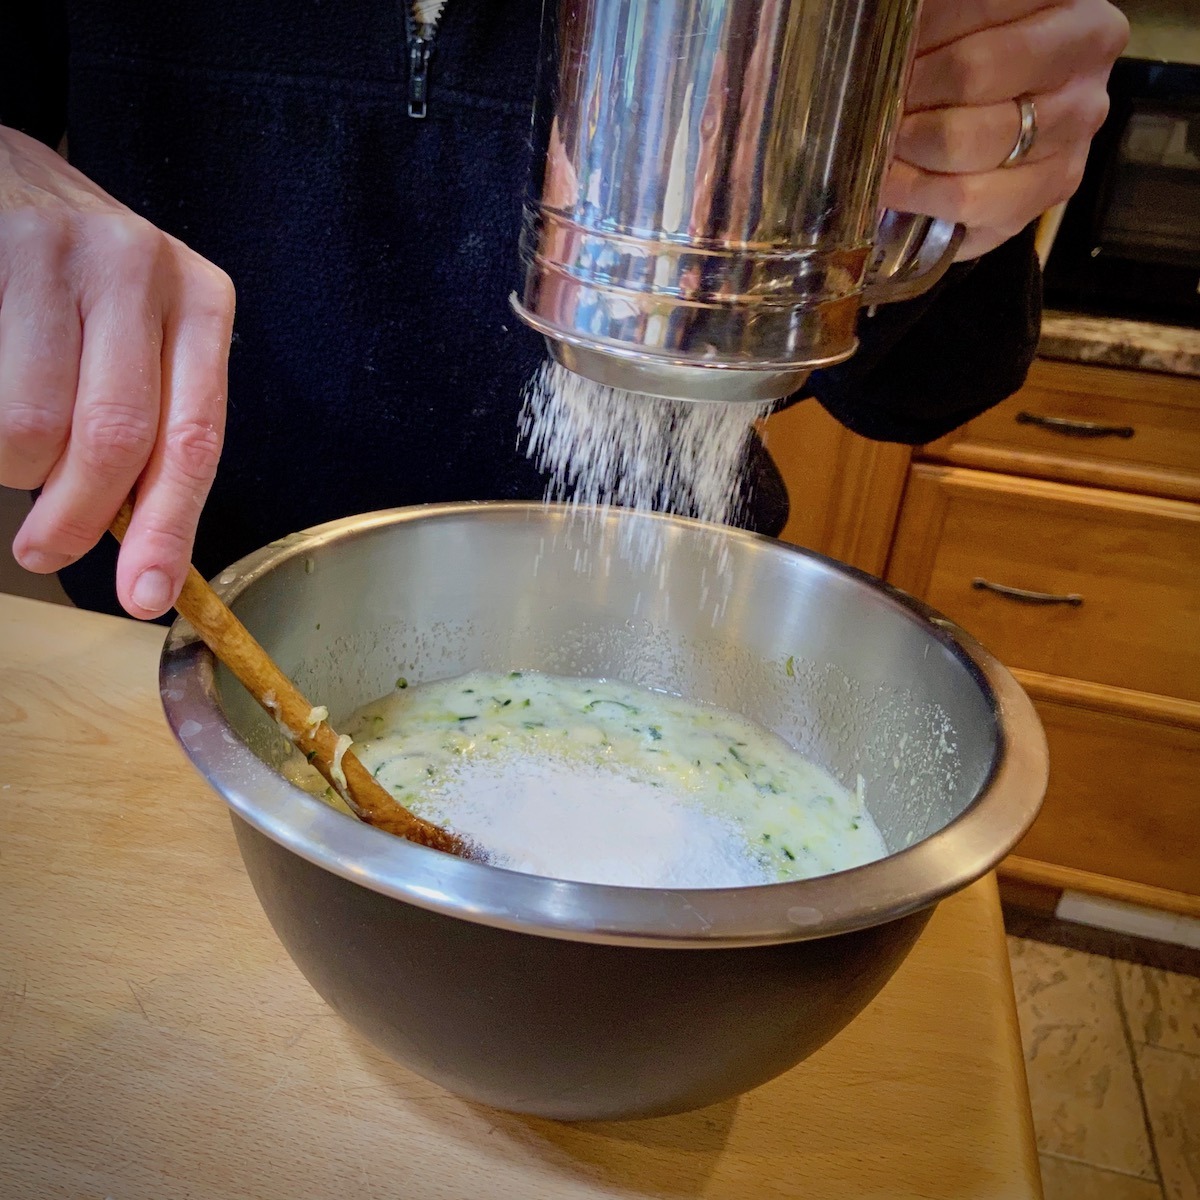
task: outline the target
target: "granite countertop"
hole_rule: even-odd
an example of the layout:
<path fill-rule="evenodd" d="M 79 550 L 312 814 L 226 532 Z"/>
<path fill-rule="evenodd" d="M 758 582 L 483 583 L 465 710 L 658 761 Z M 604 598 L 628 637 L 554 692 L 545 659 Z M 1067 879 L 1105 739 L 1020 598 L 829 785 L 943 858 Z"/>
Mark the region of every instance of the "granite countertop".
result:
<path fill-rule="evenodd" d="M 1047 310 L 1044 314 L 1038 355 L 1045 358 L 1162 372 L 1200 378 L 1200 330 L 1160 324 Z"/>

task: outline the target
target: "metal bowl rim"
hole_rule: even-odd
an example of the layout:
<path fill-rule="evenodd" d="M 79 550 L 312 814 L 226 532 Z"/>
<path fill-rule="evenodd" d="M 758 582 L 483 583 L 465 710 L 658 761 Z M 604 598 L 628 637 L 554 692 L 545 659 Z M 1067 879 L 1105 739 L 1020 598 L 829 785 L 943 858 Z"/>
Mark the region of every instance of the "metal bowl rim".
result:
<path fill-rule="evenodd" d="M 964 811 L 937 832 L 875 863 L 811 879 L 739 889 L 658 889 L 618 887 L 545 878 L 460 860 L 364 826 L 296 787 L 258 758 L 227 721 L 216 694 L 213 657 L 184 619 L 177 620 L 168 632 L 160 662 L 160 689 L 167 721 L 188 757 L 235 814 L 269 838 L 308 861 L 371 890 L 435 912 L 499 928 L 557 938 L 606 944 L 690 948 L 721 948 L 809 940 L 877 925 L 928 907 L 988 873 L 1021 838 L 1038 812 L 1049 775 L 1045 735 L 1031 702 L 1013 676 L 969 634 L 925 604 L 863 572 L 816 553 L 746 531 L 722 528 L 721 536 L 768 544 L 775 552 L 806 557 L 821 569 L 857 581 L 948 648 L 986 693 L 997 721 L 997 749 L 986 784 Z M 364 514 L 329 522 L 283 538 L 241 559 L 221 573 L 213 587 L 230 603 L 279 564 L 333 542 L 390 525 L 471 517 L 478 520 L 563 519 L 571 506 L 524 502 L 490 501 L 422 505 Z M 688 518 L 613 510 L 609 519 L 653 520 L 712 530 Z"/>

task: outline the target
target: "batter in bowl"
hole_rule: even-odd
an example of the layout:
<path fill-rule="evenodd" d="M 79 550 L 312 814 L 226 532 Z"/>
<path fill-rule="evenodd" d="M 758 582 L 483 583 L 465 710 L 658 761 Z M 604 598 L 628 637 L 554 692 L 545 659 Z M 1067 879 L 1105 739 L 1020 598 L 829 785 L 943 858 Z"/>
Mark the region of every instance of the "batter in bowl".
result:
<path fill-rule="evenodd" d="M 847 790 L 775 735 L 727 711 L 619 682 L 514 672 L 480 672 L 413 686 L 401 677 L 392 693 L 361 708 L 344 725 L 364 766 L 405 806 L 482 846 L 494 865 L 556 878 L 641 887 L 742 886 L 810 877 L 867 863 L 888 853 L 858 791 Z"/>

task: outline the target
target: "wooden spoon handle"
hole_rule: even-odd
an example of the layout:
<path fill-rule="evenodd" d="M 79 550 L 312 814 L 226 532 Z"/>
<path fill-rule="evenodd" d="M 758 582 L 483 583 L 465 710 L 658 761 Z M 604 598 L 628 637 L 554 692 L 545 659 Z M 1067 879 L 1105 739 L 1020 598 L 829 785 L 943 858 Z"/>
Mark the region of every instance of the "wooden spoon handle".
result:
<path fill-rule="evenodd" d="M 412 813 L 387 792 L 369 773 L 344 739 L 325 721 L 191 564 L 175 607 L 214 653 L 346 801 L 358 817 L 368 824 L 418 843 L 462 857 L 475 857 L 461 838 Z M 110 530 L 119 541 L 124 538 L 133 510 L 128 501 L 111 523 Z"/>

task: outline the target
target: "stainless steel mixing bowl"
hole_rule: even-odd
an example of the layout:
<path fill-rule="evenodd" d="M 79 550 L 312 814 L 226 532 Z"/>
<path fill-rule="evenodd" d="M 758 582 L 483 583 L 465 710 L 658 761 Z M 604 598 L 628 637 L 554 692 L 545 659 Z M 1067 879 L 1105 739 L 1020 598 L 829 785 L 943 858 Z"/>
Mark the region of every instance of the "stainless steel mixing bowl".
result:
<path fill-rule="evenodd" d="M 237 613 L 311 698 L 338 716 L 391 689 L 400 674 L 415 682 L 482 668 L 621 678 L 739 711 L 782 735 L 852 787 L 858 778 L 891 852 L 882 861 L 817 879 L 745 889 L 626 889 L 541 878 L 454 859 L 368 828 L 291 785 L 271 767 L 287 750 L 277 730 L 181 621 L 171 631 L 161 659 L 161 689 L 168 720 L 193 763 L 228 803 L 248 873 L 277 935 L 317 991 L 360 1032 L 400 1063 L 462 1095 L 500 1108 L 564 1119 L 611 1118 L 682 1111 L 738 1094 L 790 1068 L 832 1037 L 865 1006 L 903 960 L 937 901 L 991 870 L 1034 820 L 1047 780 L 1047 746 L 1031 704 L 1008 672 L 962 631 L 918 603 L 852 569 L 769 539 L 673 518 L 497 503 L 424 507 L 355 517 L 287 538 L 239 562 L 216 582 Z"/>

